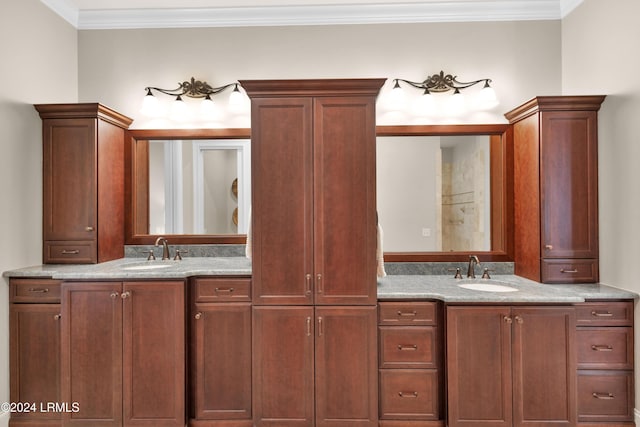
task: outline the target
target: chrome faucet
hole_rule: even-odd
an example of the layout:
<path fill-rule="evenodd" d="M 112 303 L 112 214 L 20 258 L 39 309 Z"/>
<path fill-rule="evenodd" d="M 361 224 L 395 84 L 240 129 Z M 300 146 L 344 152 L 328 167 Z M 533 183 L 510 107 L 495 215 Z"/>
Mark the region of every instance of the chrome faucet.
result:
<path fill-rule="evenodd" d="M 467 275 L 467 278 L 471 278 L 475 279 L 475 265 L 480 265 L 479 258 L 475 255 L 470 255 L 469 260 Z"/>
<path fill-rule="evenodd" d="M 170 257 L 168 243 L 167 239 L 163 237 L 158 237 L 156 240 L 155 244 L 156 248 L 161 242 L 163 246 L 162 260 L 166 260 L 170 259 Z"/>

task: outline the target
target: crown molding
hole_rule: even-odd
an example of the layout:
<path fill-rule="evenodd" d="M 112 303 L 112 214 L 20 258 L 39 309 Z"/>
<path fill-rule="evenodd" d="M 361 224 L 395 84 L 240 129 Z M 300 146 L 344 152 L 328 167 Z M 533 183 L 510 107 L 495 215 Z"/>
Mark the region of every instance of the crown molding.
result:
<path fill-rule="evenodd" d="M 377 3 L 351 4 L 249 7 L 211 8 L 133 9 L 75 10 L 70 5 L 69 0 L 40 0 L 45 4 L 58 13 L 80 30 L 109 29 L 166 28 L 273 26 L 403 23 L 500 21 L 539 20 L 558 20 L 562 18 L 562 11 L 571 10 L 583 0 L 505 0 L 483 1 L 439 1 L 416 3 L 381 4 Z"/>
<path fill-rule="evenodd" d="M 561 19 L 565 17 L 570 13 L 578 6 L 584 1 L 582 0 L 560 0 Z"/>

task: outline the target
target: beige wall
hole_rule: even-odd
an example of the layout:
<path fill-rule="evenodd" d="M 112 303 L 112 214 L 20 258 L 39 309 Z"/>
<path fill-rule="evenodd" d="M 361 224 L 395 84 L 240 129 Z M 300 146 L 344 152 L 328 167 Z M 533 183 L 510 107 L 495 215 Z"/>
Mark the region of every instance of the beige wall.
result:
<path fill-rule="evenodd" d="M 0 197 L 3 207 L 0 211 L 0 234 L 2 241 L 0 248 L 0 272 L 25 266 L 42 263 L 41 242 L 42 223 L 41 122 L 32 104 L 48 102 L 77 102 L 77 31 L 37 0 L 0 1 L 0 54 L 2 58 L 0 69 L 0 148 Z M 0 285 L 0 402 L 9 402 L 8 353 L 8 288 L 5 278 Z M 0 413 L 0 425 L 6 425 L 6 420 Z"/>
<path fill-rule="evenodd" d="M 194 77 L 218 85 L 243 79 L 381 77 L 420 81 L 441 70 L 458 75 L 461 80 L 491 78 L 501 103 L 492 113 L 478 115 L 465 119 L 477 122 L 504 122 L 503 113 L 535 95 L 550 95 L 560 93 L 560 21 L 529 21 L 523 22 L 375 25 L 141 30 L 79 31 L 79 89 L 81 101 L 101 101 L 135 119 L 133 127 L 149 127 L 139 112 L 146 85 L 173 89 L 181 81 Z M 379 122 L 414 121 L 412 117 L 389 117 L 381 110 Z M 221 125 L 237 125 L 243 121 L 230 121 Z"/>
<path fill-rule="evenodd" d="M 599 187 L 600 265 L 602 282 L 640 292 L 640 282 L 636 269 L 640 256 L 640 169 L 637 164 L 640 157 L 640 57 L 637 53 L 640 39 L 640 28 L 636 19 L 640 16 L 640 3 L 636 0 L 617 0 L 613 8 L 611 3 L 594 0 L 586 0 L 562 22 L 562 78 L 564 94 L 602 94 L 607 95 L 599 116 Z M 640 397 L 640 368 L 636 373 L 636 403 Z M 635 342 L 640 342 L 640 327 L 636 327 Z M 636 367 L 640 366 L 639 351 L 636 351 Z M 636 318 L 640 318 L 640 313 L 636 309 Z"/>

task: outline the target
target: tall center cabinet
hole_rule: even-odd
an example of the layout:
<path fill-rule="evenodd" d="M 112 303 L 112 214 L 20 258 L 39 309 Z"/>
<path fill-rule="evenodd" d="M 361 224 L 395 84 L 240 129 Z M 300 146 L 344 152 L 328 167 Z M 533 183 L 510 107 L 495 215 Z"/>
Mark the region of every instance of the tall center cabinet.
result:
<path fill-rule="evenodd" d="M 375 100 L 384 79 L 240 81 L 252 101 L 252 189 L 253 347 L 253 417 L 256 426 L 377 426 L 376 242 L 375 141 Z"/>

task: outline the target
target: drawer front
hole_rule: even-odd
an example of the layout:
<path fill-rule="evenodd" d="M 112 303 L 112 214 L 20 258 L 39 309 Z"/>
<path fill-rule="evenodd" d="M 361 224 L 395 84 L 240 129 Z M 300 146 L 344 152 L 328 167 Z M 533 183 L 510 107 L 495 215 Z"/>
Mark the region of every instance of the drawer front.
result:
<path fill-rule="evenodd" d="M 387 327 L 383 326 L 379 328 L 380 364 L 380 368 L 437 368 L 437 354 L 436 350 L 437 336 L 437 329 L 433 327 Z"/>
<path fill-rule="evenodd" d="M 633 369 L 633 333 L 631 327 L 585 327 L 577 329 L 577 338 L 578 368 L 583 369 Z"/>
<path fill-rule="evenodd" d="M 544 259 L 542 263 L 542 283 L 594 283 L 598 281 L 598 260 L 592 259 L 558 260 Z"/>
<path fill-rule="evenodd" d="M 578 421 L 633 421 L 633 401 L 632 403 L 633 389 L 633 373 L 628 371 L 580 371 L 578 377 Z"/>
<path fill-rule="evenodd" d="M 438 309 L 437 303 L 431 302 L 379 302 L 379 325 L 437 325 Z"/>
<path fill-rule="evenodd" d="M 46 264 L 86 264 L 97 263 L 97 253 L 95 241 L 76 241 L 72 242 L 56 241 L 45 241 L 44 246 L 43 262 Z"/>
<path fill-rule="evenodd" d="M 233 301 L 246 302 L 251 301 L 251 278 L 196 278 L 194 284 L 195 302 L 228 302 Z"/>
<path fill-rule="evenodd" d="M 59 303 L 61 292 L 61 281 L 46 279 L 10 279 L 10 302 L 15 303 Z"/>
<path fill-rule="evenodd" d="M 599 326 L 633 326 L 633 302 L 589 302 L 576 305 L 577 325 Z"/>
<path fill-rule="evenodd" d="M 380 370 L 380 409 L 381 419 L 412 419 L 437 420 L 439 416 L 438 375 L 436 370 Z"/>

